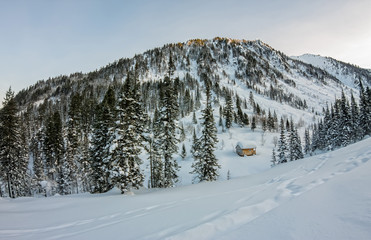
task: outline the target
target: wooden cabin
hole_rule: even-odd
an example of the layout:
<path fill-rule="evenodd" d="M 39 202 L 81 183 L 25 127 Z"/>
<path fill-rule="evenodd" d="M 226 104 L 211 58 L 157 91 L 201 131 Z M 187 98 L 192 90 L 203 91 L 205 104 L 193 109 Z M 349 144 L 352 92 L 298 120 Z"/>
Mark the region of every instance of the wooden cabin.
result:
<path fill-rule="evenodd" d="M 256 145 L 252 144 L 244 144 L 239 142 L 236 146 L 236 153 L 240 156 L 249 156 L 256 155 Z"/>

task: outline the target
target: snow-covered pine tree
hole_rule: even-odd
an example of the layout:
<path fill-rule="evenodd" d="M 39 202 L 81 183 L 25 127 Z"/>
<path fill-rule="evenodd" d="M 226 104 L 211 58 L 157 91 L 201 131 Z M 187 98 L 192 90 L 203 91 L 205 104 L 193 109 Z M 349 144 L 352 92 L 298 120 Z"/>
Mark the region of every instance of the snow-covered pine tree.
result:
<path fill-rule="evenodd" d="M 178 104 L 177 99 L 177 95 L 171 80 L 169 77 L 165 77 L 163 84 L 163 92 L 162 97 L 160 100 L 159 121 L 161 125 L 159 126 L 161 130 L 160 134 L 158 136 L 158 142 L 160 150 L 163 158 L 164 168 L 164 174 L 163 187 L 173 187 L 178 180 L 178 176 L 177 172 L 179 168 L 178 164 L 172 155 L 178 153 L 178 148 L 177 146 L 178 140 L 175 133 L 177 128 Z"/>
<path fill-rule="evenodd" d="M 270 108 L 268 111 L 267 126 L 267 128 L 270 132 L 274 130 L 275 128 L 274 119 L 270 111 Z"/>
<path fill-rule="evenodd" d="M 277 148 L 278 154 L 278 161 L 277 163 L 279 164 L 287 162 L 287 156 L 286 158 L 287 150 L 287 146 L 285 134 L 285 128 L 283 123 L 283 119 L 281 117 L 280 132 L 280 137 L 278 143 L 278 150 Z"/>
<path fill-rule="evenodd" d="M 8 191 L 8 196 L 12 198 L 18 197 L 19 192 L 18 190 L 21 186 L 18 178 L 21 170 L 19 168 L 19 161 L 23 161 L 25 159 L 20 158 L 19 154 L 21 150 L 21 139 L 18 112 L 18 108 L 16 103 L 14 99 L 14 92 L 10 89 L 6 92 L 6 96 L 3 102 L 3 107 L 0 112 L 0 134 L 1 138 L 0 145 L 0 156 L 1 166 L 0 164 L 1 181 L 5 183 Z"/>
<path fill-rule="evenodd" d="M 184 128 L 183 123 L 181 123 L 179 128 L 180 132 L 180 134 L 179 141 L 182 142 L 186 139 L 185 129 Z"/>
<path fill-rule="evenodd" d="M 42 157 L 42 141 L 43 143 L 42 136 L 42 130 L 40 130 L 31 138 L 30 143 L 30 153 L 33 160 L 33 172 L 32 181 L 33 185 L 32 187 L 36 194 L 40 194 L 43 193 L 43 190 L 40 183 L 46 179 L 45 177 L 44 170 L 44 165 Z"/>
<path fill-rule="evenodd" d="M 194 159 L 198 157 L 199 151 L 198 139 L 197 136 L 196 131 L 194 128 L 193 134 L 191 150 L 190 149 L 193 159 L 194 157 Z"/>
<path fill-rule="evenodd" d="M 226 107 L 225 105 L 224 109 L 225 125 L 228 130 L 232 125 L 233 119 L 233 106 L 232 97 L 230 93 L 227 93 L 226 98 Z"/>
<path fill-rule="evenodd" d="M 218 169 L 220 169 L 218 162 L 214 153 L 216 147 L 217 139 L 217 131 L 214 120 L 213 111 L 211 104 L 211 98 L 210 87 L 207 81 L 206 84 L 206 94 L 207 96 L 206 107 L 203 111 L 203 120 L 202 124 L 203 128 L 201 137 L 199 138 L 197 142 L 199 146 L 198 153 L 199 154 L 195 155 L 194 162 L 192 165 L 193 171 L 190 173 L 196 174 L 195 179 L 201 182 L 204 181 L 213 181 L 217 180 L 218 175 Z"/>
<path fill-rule="evenodd" d="M 110 180 L 111 165 L 111 161 L 112 155 L 111 148 L 115 137 L 114 132 L 115 119 L 114 114 L 114 93 L 112 88 L 109 88 L 106 93 L 105 97 L 102 103 L 97 106 L 96 114 L 92 131 L 91 144 L 89 149 L 91 174 L 91 187 L 90 189 L 91 193 L 101 193 L 106 192 L 112 188 L 112 184 Z"/>
<path fill-rule="evenodd" d="M 361 136 L 362 138 L 366 135 L 370 133 L 371 129 L 371 116 L 370 118 L 371 111 L 370 100 L 371 102 L 371 97 L 368 93 L 364 88 L 362 83 L 360 80 L 360 100 L 359 107 L 360 109 L 359 124 L 361 127 L 361 132 L 362 130 Z"/>
<path fill-rule="evenodd" d="M 303 150 L 301 142 L 301 139 L 296 128 L 294 130 L 294 146 L 293 144 L 294 149 L 293 154 L 294 152 L 293 159 L 294 160 L 296 160 L 304 158 Z"/>
<path fill-rule="evenodd" d="M 52 192 L 62 193 L 64 184 L 64 177 L 61 172 L 64 159 L 64 151 L 63 130 L 61 116 L 58 110 L 56 110 L 48 117 L 44 131 L 44 140 L 43 149 L 48 179 L 50 181 L 53 183 L 53 187 Z M 58 184 L 55 186 L 56 182 Z"/>
<path fill-rule="evenodd" d="M 182 146 L 182 150 L 180 155 L 183 160 L 186 158 L 187 154 L 186 148 L 183 142 Z"/>
<path fill-rule="evenodd" d="M 311 155 L 311 142 L 309 132 L 309 131 L 306 127 L 305 132 L 305 141 L 304 152 L 307 156 L 308 154 Z"/>
<path fill-rule="evenodd" d="M 351 124 L 351 131 L 352 135 L 351 140 L 353 142 L 359 141 L 362 137 L 361 135 L 362 135 L 361 127 L 359 124 L 359 117 L 360 119 L 359 112 L 359 108 L 357 103 L 356 102 L 352 91 L 351 96 L 351 104 L 350 108 Z"/>
<path fill-rule="evenodd" d="M 69 193 L 69 187 L 73 181 L 70 177 L 70 166 L 65 163 L 65 152 L 63 136 L 63 129 L 61 116 L 58 110 L 53 113 L 52 119 L 53 131 L 51 136 L 52 144 L 52 152 L 53 156 L 52 161 L 54 161 L 55 170 L 56 170 L 55 174 L 56 178 L 55 179 L 58 184 L 57 188 L 58 194 L 65 194 Z"/>
<path fill-rule="evenodd" d="M 130 72 L 125 81 L 119 101 L 117 109 L 118 115 L 118 119 L 116 129 L 115 149 L 114 149 L 112 158 L 111 175 L 112 183 L 120 188 L 122 194 L 129 191 L 133 188 L 137 189 L 142 186 L 143 186 L 144 176 L 140 169 L 141 160 L 139 157 L 142 147 L 145 118 L 142 108 L 139 92 L 139 85 L 136 80 L 135 76 L 130 76 Z"/>
<path fill-rule="evenodd" d="M 291 118 L 290 129 L 290 130 L 288 134 L 289 142 L 289 159 L 290 161 L 294 161 L 300 159 L 304 157 L 303 155 L 301 141 L 296 128 L 295 127 L 292 119 Z"/>
<path fill-rule="evenodd" d="M 342 93 L 340 103 L 340 118 L 339 135 L 341 143 L 341 146 L 346 146 L 350 144 L 351 142 L 352 136 L 352 132 L 350 110 L 349 104 L 345 96 L 344 91 L 342 91 Z"/>
<path fill-rule="evenodd" d="M 331 125 L 329 129 L 327 130 L 327 134 L 329 135 L 328 139 L 329 138 L 332 145 L 331 149 L 334 149 L 341 146 L 341 139 L 339 135 L 341 134 L 340 129 L 341 124 L 340 121 L 340 105 L 338 100 L 336 100 L 335 103 L 331 109 Z M 318 137 L 318 141 L 320 142 L 322 137 L 320 134 Z M 320 128 L 321 126 L 319 123 L 318 129 L 319 127 L 318 131 L 320 132 Z M 321 149 L 323 148 L 318 148 Z"/>
<path fill-rule="evenodd" d="M 71 194 L 75 189 L 78 194 L 78 179 L 81 178 L 81 172 L 80 168 L 81 164 L 79 162 L 81 155 L 81 150 L 82 152 L 81 145 L 81 110 L 80 106 L 81 102 L 81 98 L 79 94 L 76 94 L 71 97 L 71 100 L 69 106 L 67 125 L 66 152 L 66 161 L 65 166 L 66 174 L 70 175 L 69 177 L 73 182 L 70 187 L 71 187 Z"/>
<path fill-rule="evenodd" d="M 20 124 L 20 149 L 18 157 L 18 169 L 16 179 L 16 185 L 18 185 L 18 191 L 17 195 L 20 196 L 31 196 L 31 176 L 28 167 L 30 157 L 29 154 L 29 141 L 27 131 L 26 121 L 22 121 Z"/>
<path fill-rule="evenodd" d="M 326 109 L 323 109 L 324 114 L 323 125 L 323 130 L 321 136 L 325 137 L 324 138 L 323 140 L 324 144 L 324 147 L 328 150 L 332 150 L 333 147 L 332 140 L 329 133 L 332 126 L 332 118 L 327 104 Z"/>
<path fill-rule="evenodd" d="M 366 129 L 367 134 L 371 134 L 371 90 L 368 85 L 366 89 L 367 97 L 367 102 L 366 100 L 367 106 L 367 120 L 368 118 L 367 124 L 364 128 Z"/>
<path fill-rule="evenodd" d="M 254 115 L 252 118 L 251 129 L 253 131 L 253 133 L 256 128 L 256 118 Z"/>
<path fill-rule="evenodd" d="M 159 112 L 156 107 L 154 114 L 153 120 L 151 125 L 152 129 L 152 133 L 148 140 L 149 140 L 149 146 L 148 150 L 150 163 L 150 175 L 151 173 L 150 180 L 150 186 L 153 188 L 160 188 L 164 187 L 164 166 L 161 153 L 160 144 L 161 143 L 158 136 L 160 136 L 162 129 L 162 122 L 160 122 L 160 116 Z"/>

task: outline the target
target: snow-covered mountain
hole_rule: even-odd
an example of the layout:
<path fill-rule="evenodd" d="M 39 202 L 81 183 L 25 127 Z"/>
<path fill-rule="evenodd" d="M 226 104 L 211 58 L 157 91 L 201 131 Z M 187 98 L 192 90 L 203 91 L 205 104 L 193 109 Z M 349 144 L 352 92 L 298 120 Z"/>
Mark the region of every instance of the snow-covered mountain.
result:
<path fill-rule="evenodd" d="M 110 239 L 263 239 L 300 239 L 305 240 L 320 239 L 324 240 L 371 239 L 370 217 L 371 207 L 371 194 L 368 189 L 371 183 L 371 153 L 370 148 L 371 140 L 370 138 L 342 149 L 282 165 L 254 175 L 223 181 L 193 185 L 169 189 L 149 191 L 145 190 L 138 191 L 132 196 L 122 196 L 116 190 L 100 195 L 85 194 L 36 199 L 32 198 L 12 199 L 0 199 L 0 239 L 12 240 L 75 239 L 81 240 Z M 237 171 L 240 166 L 236 165 L 232 172 Z"/>
<path fill-rule="evenodd" d="M 192 178 L 190 174 L 192 160 L 190 153 L 194 126 L 192 118 L 192 110 L 197 118 L 201 119 L 201 111 L 205 102 L 204 83 L 205 77 L 209 78 L 212 84 L 214 116 L 217 122 L 221 118 L 219 108 L 225 106 L 227 94 L 232 94 L 233 100 L 243 102 L 242 112 L 248 115 L 250 124 L 255 116 L 257 121 L 257 129 L 253 132 L 250 126 L 241 127 L 237 124 L 227 132 L 223 132 L 222 127 L 218 127 L 218 148 L 221 164 L 220 179 L 226 179 L 231 161 L 238 162 L 242 167 L 230 174 L 234 176 L 244 176 L 270 168 L 271 150 L 277 142 L 278 133 L 274 131 L 267 133 L 262 132 L 263 119 L 269 112 L 276 114 L 279 120 L 282 116 L 285 120 L 292 118 L 299 128 L 299 132 L 303 133 L 305 126 L 309 126 L 321 118 L 322 109 L 334 101 L 335 97 L 340 97 L 342 89 L 349 98 L 351 91 L 358 98 L 358 87 L 354 84 L 350 84 L 350 76 L 360 76 L 365 86 L 370 86 L 371 78 L 368 74 L 358 75 L 369 71 L 350 65 L 346 71 L 339 72 L 325 69 L 325 65 L 307 63 L 301 58 L 292 58 L 260 41 L 237 40 L 225 38 L 217 38 L 210 40 L 195 39 L 182 43 L 170 44 L 150 50 L 129 59 L 121 59 L 96 71 L 88 73 L 75 73 L 68 76 L 61 76 L 42 81 L 18 93 L 16 97 L 25 118 L 24 122 L 29 124 L 30 138 L 36 136 L 46 124 L 47 116 L 52 114 L 55 110 L 59 111 L 65 127 L 68 118 L 71 99 L 72 95 L 80 94 L 81 111 L 83 115 L 85 136 L 89 134 L 94 116 L 96 103 L 101 102 L 109 86 L 113 86 L 116 93 L 120 91 L 123 82 L 129 71 L 134 71 L 142 85 L 141 90 L 146 111 L 152 117 L 155 108 L 159 105 L 159 83 L 168 74 L 170 58 L 175 67 L 174 76 L 178 90 L 181 115 L 179 122 L 184 126 L 186 137 L 184 142 L 188 155 L 186 161 L 181 161 L 181 185 L 191 184 Z M 235 155 L 230 155 L 239 141 L 253 142 L 259 147 L 257 156 L 248 163 Z M 349 66 L 334 59 L 325 59 L 337 66 Z M 201 133 L 199 123 L 196 127 L 197 134 Z M 146 183 L 148 180 L 148 168 L 146 168 Z M 312 57 L 318 61 L 321 57 Z M 251 95 L 255 103 L 251 104 Z M 141 159 L 148 159 L 145 154 Z M 148 165 L 145 160 L 144 167 Z"/>
<path fill-rule="evenodd" d="M 20 107 L 20 122 L 25 158 L 28 162 L 27 191 L 18 196 L 53 196 L 49 198 L 24 198 L 13 200 L 0 198 L 0 239 L 100 239 L 104 237 L 116 238 L 121 235 L 128 239 L 243 239 L 247 237 L 253 239 L 348 239 L 352 237 L 368 240 L 371 236 L 369 228 L 370 196 L 366 190 L 369 185 L 370 139 L 336 151 L 284 164 L 271 168 L 272 150 L 278 144 L 278 125 L 281 117 L 287 130 L 294 124 L 302 138 L 306 126 L 319 138 L 337 137 L 335 133 L 325 136 L 322 122 L 312 126 L 323 118 L 322 109 L 330 105 L 344 93 L 343 101 L 338 100 L 336 111 L 331 109 L 333 118 L 348 116 L 346 108 L 352 92 L 356 100 L 360 97 L 359 82 L 371 87 L 371 71 L 332 59 L 311 55 L 290 57 L 260 41 L 237 40 L 225 38 L 215 38 L 211 40 L 196 39 L 152 49 L 128 59 L 121 59 L 93 72 L 60 76 L 41 81 L 19 92 L 15 98 Z M 94 128 L 98 129 L 103 122 L 97 121 L 100 107 L 105 107 L 103 113 L 112 112 L 107 118 L 117 119 L 114 115 L 118 110 L 115 98 L 120 99 L 123 84 L 129 75 L 140 83 L 138 90 L 147 120 L 145 124 L 152 131 L 142 143 L 148 147 L 138 156 L 142 161 L 139 169 L 144 176 L 143 187 L 132 196 L 120 195 L 116 190 L 96 196 L 81 192 L 90 191 L 91 162 Z M 150 189 L 150 155 L 156 112 L 161 107 L 160 96 L 164 96 L 164 79 L 171 75 L 170 88 L 174 93 L 179 110 L 176 121 L 180 127 L 174 132 L 180 140 L 176 147 L 185 149 L 185 155 L 172 153 L 174 159 L 180 167 L 178 181 L 172 189 Z M 217 144 L 214 152 L 220 166 L 217 182 L 192 185 L 192 165 L 194 161 L 190 150 L 193 142 L 193 134 L 200 136 L 202 132 L 202 112 L 206 103 L 206 83 L 211 92 L 210 101 L 217 128 Z M 257 146 L 257 154 L 251 157 L 240 157 L 235 152 L 236 142 L 251 143 Z M 229 129 L 225 129 L 227 100 L 231 101 L 233 121 Z M 58 171 L 72 176 L 70 181 L 52 175 Z M 0 186 L 1 193 L 7 194 L 4 180 Z M 317 147 L 315 154 L 333 148 Z M 72 152 L 72 140 L 77 139 L 78 147 Z M 273 119 L 274 127 L 267 127 L 269 119 Z M 58 151 L 52 152 L 50 146 L 58 146 Z M 55 162 L 50 162 L 58 153 L 60 158 Z M 328 111 L 326 126 L 331 124 Z M 108 149 L 115 147 L 113 143 L 107 143 Z M 56 196 L 58 192 L 72 196 Z M 334 128 L 337 134 L 344 129 Z M 366 135 L 361 132 L 357 141 Z M 68 192 L 59 191 L 62 185 Z"/>
<path fill-rule="evenodd" d="M 310 64 L 323 70 L 334 76 L 338 79 L 345 85 L 354 88 L 358 88 L 360 80 L 369 84 L 371 80 L 371 70 L 367 69 L 363 69 L 351 64 L 342 62 L 337 60 L 330 57 L 323 57 L 319 55 L 307 54 L 299 56 L 292 56 L 291 58 Z"/>
<path fill-rule="evenodd" d="M 75 92 L 84 93 L 90 92 L 96 98 L 101 100 L 108 85 L 122 82 L 128 71 L 136 69 L 137 76 L 143 83 L 162 80 L 167 73 L 169 57 L 171 56 L 176 68 L 174 75 L 179 77 L 180 81 L 186 83 L 191 77 L 202 84 L 201 74 L 206 74 L 211 77 L 215 91 L 229 90 L 236 93 L 242 97 L 247 98 L 250 90 L 259 97 L 265 107 L 271 106 L 274 102 L 283 103 L 295 108 L 311 110 L 320 111 L 328 103 L 333 102 L 335 96 L 339 96 L 343 88 L 348 96 L 352 90 L 357 97 L 358 89 L 357 84 L 360 78 L 366 85 L 371 86 L 371 75 L 369 70 L 363 69 L 328 58 L 323 64 L 323 58 L 306 55 L 300 57 L 290 58 L 283 53 L 258 40 L 254 41 L 238 40 L 223 38 L 216 38 L 212 40 L 205 40 L 197 39 L 188 41 L 184 43 L 169 44 L 162 47 L 153 49 L 129 59 L 121 59 L 94 72 L 84 74 L 80 73 L 75 73 L 68 76 L 61 76 L 42 81 L 22 91 L 15 97 L 23 108 L 33 103 L 41 103 L 46 100 L 63 100 Z M 308 62 L 307 59 L 315 59 Z M 322 61 L 322 64 L 315 64 Z"/>

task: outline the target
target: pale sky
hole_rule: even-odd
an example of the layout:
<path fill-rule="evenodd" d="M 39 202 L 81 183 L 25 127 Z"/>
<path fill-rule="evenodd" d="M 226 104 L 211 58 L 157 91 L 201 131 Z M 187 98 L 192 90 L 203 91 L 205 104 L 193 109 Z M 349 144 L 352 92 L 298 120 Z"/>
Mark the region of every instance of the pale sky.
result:
<path fill-rule="evenodd" d="M 88 72 L 97 69 L 123 57 L 132 57 L 154 47 L 160 47 L 168 43 L 183 42 L 195 38 L 211 39 L 217 36 L 251 40 L 259 39 L 290 56 L 308 53 L 328 56 L 366 68 L 371 68 L 371 0 L 230 0 L 226 1 L 216 0 L 140 0 L 136 1 L 112 0 L 30 0 L 19 1 L 0 0 L 0 99 L 1 103 L 9 86 L 17 92 L 35 83 L 39 80 L 60 75 L 68 75 L 75 72 Z"/>

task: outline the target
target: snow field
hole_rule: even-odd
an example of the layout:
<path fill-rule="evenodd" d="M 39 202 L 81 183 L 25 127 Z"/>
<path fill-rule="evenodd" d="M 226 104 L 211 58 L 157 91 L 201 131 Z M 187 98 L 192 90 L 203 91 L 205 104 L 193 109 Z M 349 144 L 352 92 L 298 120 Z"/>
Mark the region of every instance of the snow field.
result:
<path fill-rule="evenodd" d="M 371 194 L 368 190 L 371 183 L 371 148 L 371 137 L 361 142 L 339 150 L 280 165 L 268 170 L 242 177 L 235 177 L 228 181 L 221 181 L 184 186 L 170 189 L 152 190 L 141 189 L 132 195 L 120 195 L 118 189 L 105 194 L 95 195 L 85 194 L 36 199 L 34 198 L 0 199 L 0 239 L 100 239 L 104 238 L 119 239 L 289 239 L 371 239 Z M 237 170 L 240 163 L 223 159 L 222 161 Z"/>

